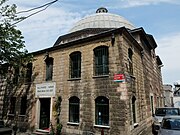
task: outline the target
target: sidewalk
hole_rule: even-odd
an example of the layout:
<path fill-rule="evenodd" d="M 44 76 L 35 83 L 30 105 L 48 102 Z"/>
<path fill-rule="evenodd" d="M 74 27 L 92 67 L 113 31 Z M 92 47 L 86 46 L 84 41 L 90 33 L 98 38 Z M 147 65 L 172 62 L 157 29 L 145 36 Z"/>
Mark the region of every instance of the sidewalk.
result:
<path fill-rule="evenodd" d="M 152 128 L 150 126 L 149 128 L 145 130 L 145 131 L 140 134 L 141 135 L 153 135 L 152 132 Z"/>
<path fill-rule="evenodd" d="M 33 135 L 30 133 L 26 133 L 28 132 L 22 133 L 19 132 L 15 134 L 18 135 Z M 14 132 L 11 134 L 14 135 Z"/>

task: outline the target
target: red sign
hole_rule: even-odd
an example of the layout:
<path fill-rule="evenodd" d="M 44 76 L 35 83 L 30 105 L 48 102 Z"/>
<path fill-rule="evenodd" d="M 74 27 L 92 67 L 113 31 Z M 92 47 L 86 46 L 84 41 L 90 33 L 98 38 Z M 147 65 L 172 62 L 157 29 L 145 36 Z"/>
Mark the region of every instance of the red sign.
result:
<path fill-rule="evenodd" d="M 123 74 L 115 74 L 114 77 L 114 81 L 118 82 L 122 82 L 125 81 L 125 75 Z"/>

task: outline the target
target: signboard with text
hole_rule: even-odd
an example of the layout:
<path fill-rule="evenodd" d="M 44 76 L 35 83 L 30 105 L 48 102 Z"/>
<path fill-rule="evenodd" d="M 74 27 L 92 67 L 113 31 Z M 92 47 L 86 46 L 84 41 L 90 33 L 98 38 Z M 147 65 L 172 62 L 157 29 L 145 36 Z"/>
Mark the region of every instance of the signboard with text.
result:
<path fill-rule="evenodd" d="M 117 82 L 125 82 L 125 75 L 123 74 L 115 74 L 114 77 L 114 81 Z"/>
<path fill-rule="evenodd" d="M 36 97 L 39 96 L 55 96 L 56 84 L 57 83 L 54 82 L 50 83 L 46 83 L 36 84 Z"/>

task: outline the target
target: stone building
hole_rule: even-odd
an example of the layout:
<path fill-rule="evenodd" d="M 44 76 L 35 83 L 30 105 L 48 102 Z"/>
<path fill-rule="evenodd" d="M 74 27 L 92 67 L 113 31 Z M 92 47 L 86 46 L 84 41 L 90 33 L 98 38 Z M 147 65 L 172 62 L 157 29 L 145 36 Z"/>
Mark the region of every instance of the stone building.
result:
<path fill-rule="evenodd" d="M 48 129 L 50 124 L 56 128 L 57 123 L 63 124 L 62 132 L 66 134 L 94 134 L 99 135 L 103 132 L 108 135 L 138 135 L 151 126 L 151 117 L 156 106 L 163 106 L 161 66 L 162 68 L 162 63 L 159 56 L 155 52 L 157 45 L 152 35 L 146 33 L 142 27 L 138 28 L 121 16 L 109 13 L 106 8 L 99 8 L 96 13 L 85 18 L 76 23 L 72 29 L 65 35 L 60 36 L 52 47 L 38 51 L 32 53 L 35 59 L 32 64 L 32 75 L 30 83 L 25 84 L 17 91 L 26 91 L 27 107 L 25 115 L 29 129 L 33 130 L 38 129 Z M 16 103 L 16 99 L 9 104 Z M 16 110 L 16 106 L 12 109 Z M 13 98 L 15 95 L 11 95 Z"/>

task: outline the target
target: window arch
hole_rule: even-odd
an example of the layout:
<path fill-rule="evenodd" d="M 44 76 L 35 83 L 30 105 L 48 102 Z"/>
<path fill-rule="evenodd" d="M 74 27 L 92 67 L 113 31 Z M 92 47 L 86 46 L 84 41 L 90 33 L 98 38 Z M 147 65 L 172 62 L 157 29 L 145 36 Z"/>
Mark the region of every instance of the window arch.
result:
<path fill-rule="evenodd" d="M 79 115 L 80 101 L 78 97 L 74 96 L 70 98 L 69 101 L 69 122 L 78 123 L 79 123 Z"/>
<path fill-rule="evenodd" d="M 94 61 L 95 59 L 94 65 L 95 75 L 108 75 L 109 71 L 109 62 L 108 58 L 109 56 L 108 47 L 106 46 L 101 46 L 94 49 Z"/>
<path fill-rule="evenodd" d="M 109 99 L 105 98 L 107 97 L 100 96 L 96 98 L 95 101 L 95 124 L 98 125 L 103 125 L 108 126 L 109 124 Z"/>
<path fill-rule="evenodd" d="M 133 53 L 132 49 L 129 48 L 128 50 L 128 54 L 129 68 L 129 73 L 132 74 L 133 74 L 133 58 L 132 60 Z"/>
<path fill-rule="evenodd" d="M 81 76 L 81 52 L 74 52 L 70 54 L 70 78 L 80 78 Z"/>

